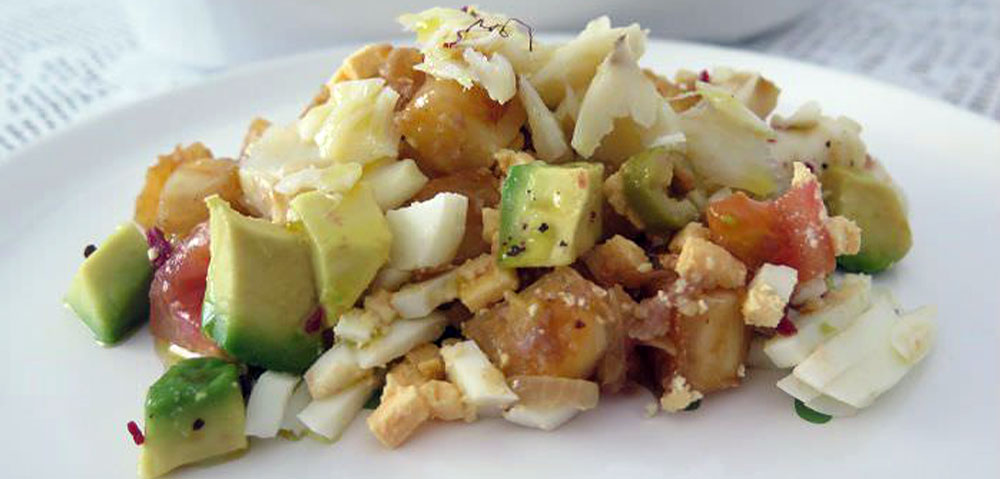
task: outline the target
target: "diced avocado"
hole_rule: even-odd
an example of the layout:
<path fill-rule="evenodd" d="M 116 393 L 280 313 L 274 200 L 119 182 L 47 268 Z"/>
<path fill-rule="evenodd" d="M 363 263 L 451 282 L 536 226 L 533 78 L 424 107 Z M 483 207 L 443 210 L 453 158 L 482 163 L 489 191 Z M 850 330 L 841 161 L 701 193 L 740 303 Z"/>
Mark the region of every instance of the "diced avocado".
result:
<path fill-rule="evenodd" d="M 359 183 L 347 193 L 334 197 L 318 191 L 299 194 L 291 203 L 291 208 L 300 218 L 310 242 L 313 269 L 321 303 L 327 319 L 332 321 L 351 308 L 375 276 L 381 266 L 388 261 L 391 242 L 389 226 L 368 183 Z"/>
<path fill-rule="evenodd" d="M 149 315 L 149 286 L 154 272 L 147 255 L 148 246 L 143 233 L 131 222 L 120 226 L 88 257 L 84 260 L 73 279 L 64 301 L 91 330 L 98 341 L 104 344 L 116 343 L 135 327 L 147 319 Z"/>
<path fill-rule="evenodd" d="M 248 443 L 244 433 L 245 410 L 237 366 L 217 358 L 195 358 L 181 361 L 174 365 L 148 389 L 145 407 L 145 440 L 140 453 L 138 470 L 140 477 L 149 478 L 160 476 L 177 467 L 246 448 Z"/>
<path fill-rule="evenodd" d="M 645 230 L 651 233 L 664 233 L 679 230 L 692 221 L 697 220 L 700 215 L 699 206 L 686 194 L 678 198 L 671 197 L 671 188 L 675 175 L 679 177 L 683 174 L 693 179 L 687 160 L 682 153 L 663 147 L 655 147 L 637 154 L 628 159 L 622 167 L 623 183 L 623 191 L 628 208 L 635 213 L 642 222 Z"/>
<path fill-rule="evenodd" d="M 842 215 L 856 222 L 862 231 L 859 254 L 838 257 L 837 262 L 845 270 L 853 272 L 874 273 L 887 269 L 906 255 L 912 244 L 911 232 L 902 199 L 892 185 L 876 177 L 872 172 L 862 169 L 839 166 L 833 166 L 826 170 L 821 179 L 824 200 L 831 215 Z"/>
<path fill-rule="evenodd" d="M 222 199 L 214 195 L 206 200 L 210 213 L 210 259 L 202 317 L 202 329 L 224 350 L 239 360 L 271 370 L 296 373 L 302 373 L 322 352 L 320 329 L 308 321 L 318 307 L 309 247 L 304 234 L 267 221 L 244 216 L 236 212 Z"/>
<path fill-rule="evenodd" d="M 598 163 L 573 163 L 561 165 L 550 165 L 543 162 L 533 162 L 511 167 L 502 186 L 499 237 L 500 245 L 500 264 L 505 267 L 540 267 L 568 265 L 594 245 L 602 230 L 602 196 L 603 165 Z"/>

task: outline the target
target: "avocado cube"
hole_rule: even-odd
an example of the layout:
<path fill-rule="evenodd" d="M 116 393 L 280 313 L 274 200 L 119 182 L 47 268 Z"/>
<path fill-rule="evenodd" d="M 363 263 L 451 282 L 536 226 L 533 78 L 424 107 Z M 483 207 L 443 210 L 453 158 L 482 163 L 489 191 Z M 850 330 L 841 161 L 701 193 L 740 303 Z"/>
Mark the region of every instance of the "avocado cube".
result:
<path fill-rule="evenodd" d="M 279 372 L 302 373 L 322 352 L 321 328 L 310 319 L 318 308 L 309 245 L 302 233 L 267 221 L 244 216 L 235 211 L 221 198 L 214 196 L 206 200 L 210 213 L 210 259 L 202 317 L 202 330 L 224 350 L 241 361 Z"/>
<path fill-rule="evenodd" d="M 150 478 L 160 476 L 180 466 L 246 448 L 247 440 L 244 433 L 245 411 L 237 366 L 217 358 L 195 358 L 181 361 L 174 365 L 148 389 L 145 407 L 145 441 L 140 452 L 138 470 L 140 478 Z"/>
<path fill-rule="evenodd" d="M 594 246 L 602 231 L 602 193 L 603 165 L 598 163 L 573 163 L 561 165 L 550 165 L 543 162 L 533 162 L 511 167 L 502 186 L 501 197 L 499 239 L 500 245 L 500 265 L 506 267 L 540 267 L 569 265 L 579 256 Z"/>
<path fill-rule="evenodd" d="M 147 319 L 149 314 L 149 286 L 154 272 L 147 255 L 148 246 L 143 234 L 132 222 L 121 225 L 82 263 L 72 281 L 64 301 L 88 327 L 100 343 L 109 345 L 117 342 L 133 329 Z"/>
<path fill-rule="evenodd" d="M 314 191 L 298 195 L 291 203 L 291 207 L 301 220 L 310 244 L 315 280 L 319 293 L 319 300 L 328 319 L 333 320 L 352 307 L 374 278 L 380 267 L 388 261 L 391 239 L 388 224 L 369 185 L 362 182 L 345 194 L 332 197 L 322 192 Z"/>
<path fill-rule="evenodd" d="M 876 273 L 887 269 L 906 255 L 912 244 L 911 232 L 902 198 L 889 181 L 879 179 L 870 171 L 853 167 L 833 166 L 825 171 L 821 179 L 823 198 L 831 215 L 843 215 L 853 221 L 862 229 L 860 250 L 857 254 L 838 257 L 837 261 L 841 268 L 851 272 Z"/>

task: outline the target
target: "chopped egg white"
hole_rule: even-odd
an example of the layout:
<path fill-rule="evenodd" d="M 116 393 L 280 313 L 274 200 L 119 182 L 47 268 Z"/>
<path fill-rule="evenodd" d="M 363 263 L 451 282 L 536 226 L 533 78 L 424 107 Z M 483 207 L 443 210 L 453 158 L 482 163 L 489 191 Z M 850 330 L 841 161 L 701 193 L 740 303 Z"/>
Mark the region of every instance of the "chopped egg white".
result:
<path fill-rule="evenodd" d="M 358 414 L 379 383 L 374 376 L 368 376 L 346 389 L 334 395 L 321 399 L 315 399 L 298 414 L 297 418 L 311 431 L 330 440 L 337 440 Z"/>
<path fill-rule="evenodd" d="M 458 387 L 467 403 L 476 408 L 477 416 L 495 416 L 517 401 L 518 397 L 507 384 L 502 372 L 493 365 L 473 340 L 469 340 L 442 347 L 440 351 L 445 364 L 445 368 L 448 379 Z"/>
<path fill-rule="evenodd" d="M 468 199 L 463 195 L 452 193 L 440 193 L 427 201 L 416 202 L 406 207 L 387 211 L 386 216 L 393 238 L 390 256 L 390 266 L 396 269 L 405 270 L 434 267 L 447 263 L 453 259 L 464 236 Z"/>
<path fill-rule="evenodd" d="M 336 344 L 317 359 L 306 372 L 304 377 L 311 396 L 316 399 L 324 398 L 336 393 L 368 374 L 367 369 L 359 366 L 356 351 L 353 346 L 345 342 L 341 342 Z"/>
<path fill-rule="evenodd" d="M 409 284 L 393 294 L 390 303 L 402 318 L 416 318 L 426 316 L 439 306 L 454 300 L 458 297 L 458 277 L 456 269 L 420 283 Z"/>
<path fill-rule="evenodd" d="M 518 404 L 503 412 L 503 418 L 508 421 L 522 426 L 540 429 L 546 431 L 550 431 L 555 429 L 564 424 L 576 416 L 581 410 L 571 406 L 553 407 L 533 407 L 521 404 Z"/>
<path fill-rule="evenodd" d="M 249 396 L 246 413 L 245 430 L 246 435 L 264 438 L 274 437 L 278 433 L 285 415 L 285 411 L 294 390 L 301 378 L 290 374 L 271 371 L 265 371 L 257 380 Z"/>
<path fill-rule="evenodd" d="M 370 184 L 374 193 L 376 202 L 383 211 L 385 211 L 399 207 L 415 195 L 427 183 L 428 179 L 420 170 L 413 159 L 404 159 L 399 161 L 388 161 L 384 163 L 380 163 L 364 174 L 364 180 Z"/>
<path fill-rule="evenodd" d="M 413 319 L 399 319 L 389 325 L 382 336 L 374 340 L 364 347 L 358 349 L 356 355 L 359 367 L 366 368 L 380 367 L 405 354 L 418 345 L 437 339 L 443 331 L 447 323 L 447 318 L 439 312 L 433 312 L 424 317 Z"/>

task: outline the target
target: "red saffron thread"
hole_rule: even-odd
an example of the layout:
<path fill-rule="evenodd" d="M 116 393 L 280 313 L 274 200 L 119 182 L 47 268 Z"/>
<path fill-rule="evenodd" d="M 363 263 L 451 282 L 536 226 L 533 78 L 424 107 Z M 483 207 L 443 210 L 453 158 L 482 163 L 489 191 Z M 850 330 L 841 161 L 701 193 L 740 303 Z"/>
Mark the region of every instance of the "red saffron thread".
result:
<path fill-rule="evenodd" d="M 145 439 L 142 431 L 134 420 L 127 423 L 127 429 L 129 433 L 130 433 L 135 444 L 140 446 L 144 444 Z"/>

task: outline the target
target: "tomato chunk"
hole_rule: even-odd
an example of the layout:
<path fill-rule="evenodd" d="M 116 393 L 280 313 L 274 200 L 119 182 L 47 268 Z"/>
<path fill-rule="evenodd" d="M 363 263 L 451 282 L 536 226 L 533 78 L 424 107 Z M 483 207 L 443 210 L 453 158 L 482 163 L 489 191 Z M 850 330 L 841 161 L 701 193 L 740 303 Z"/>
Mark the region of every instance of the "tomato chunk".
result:
<path fill-rule="evenodd" d="M 753 270 L 765 263 L 790 266 L 798 270 L 800 284 L 828 274 L 835 269 L 835 254 L 832 241 L 824 225 L 826 213 L 820 194 L 819 183 L 812 176 L 810 180 L 797 183 L 782 196 L 772 201 L 756 201 L 739 192 L 710 204 L 706 214 L 713 240 L 728 250 Z"/>
<path fill-rule="evenodd" d="M 210 257 L 209 248 L 209 231 L 207 222 L 198 225 L 192 231 L 175 249 L 173 254 L 155 274 L 150 290 L 151 313 L 150 320 L 151 332 L 155 337 L 180 346 L 197 353 L 221 357 L 223 354 L 216 344 L 201 332 L 201 312 L 206 286 L 206 280 Z"/>

